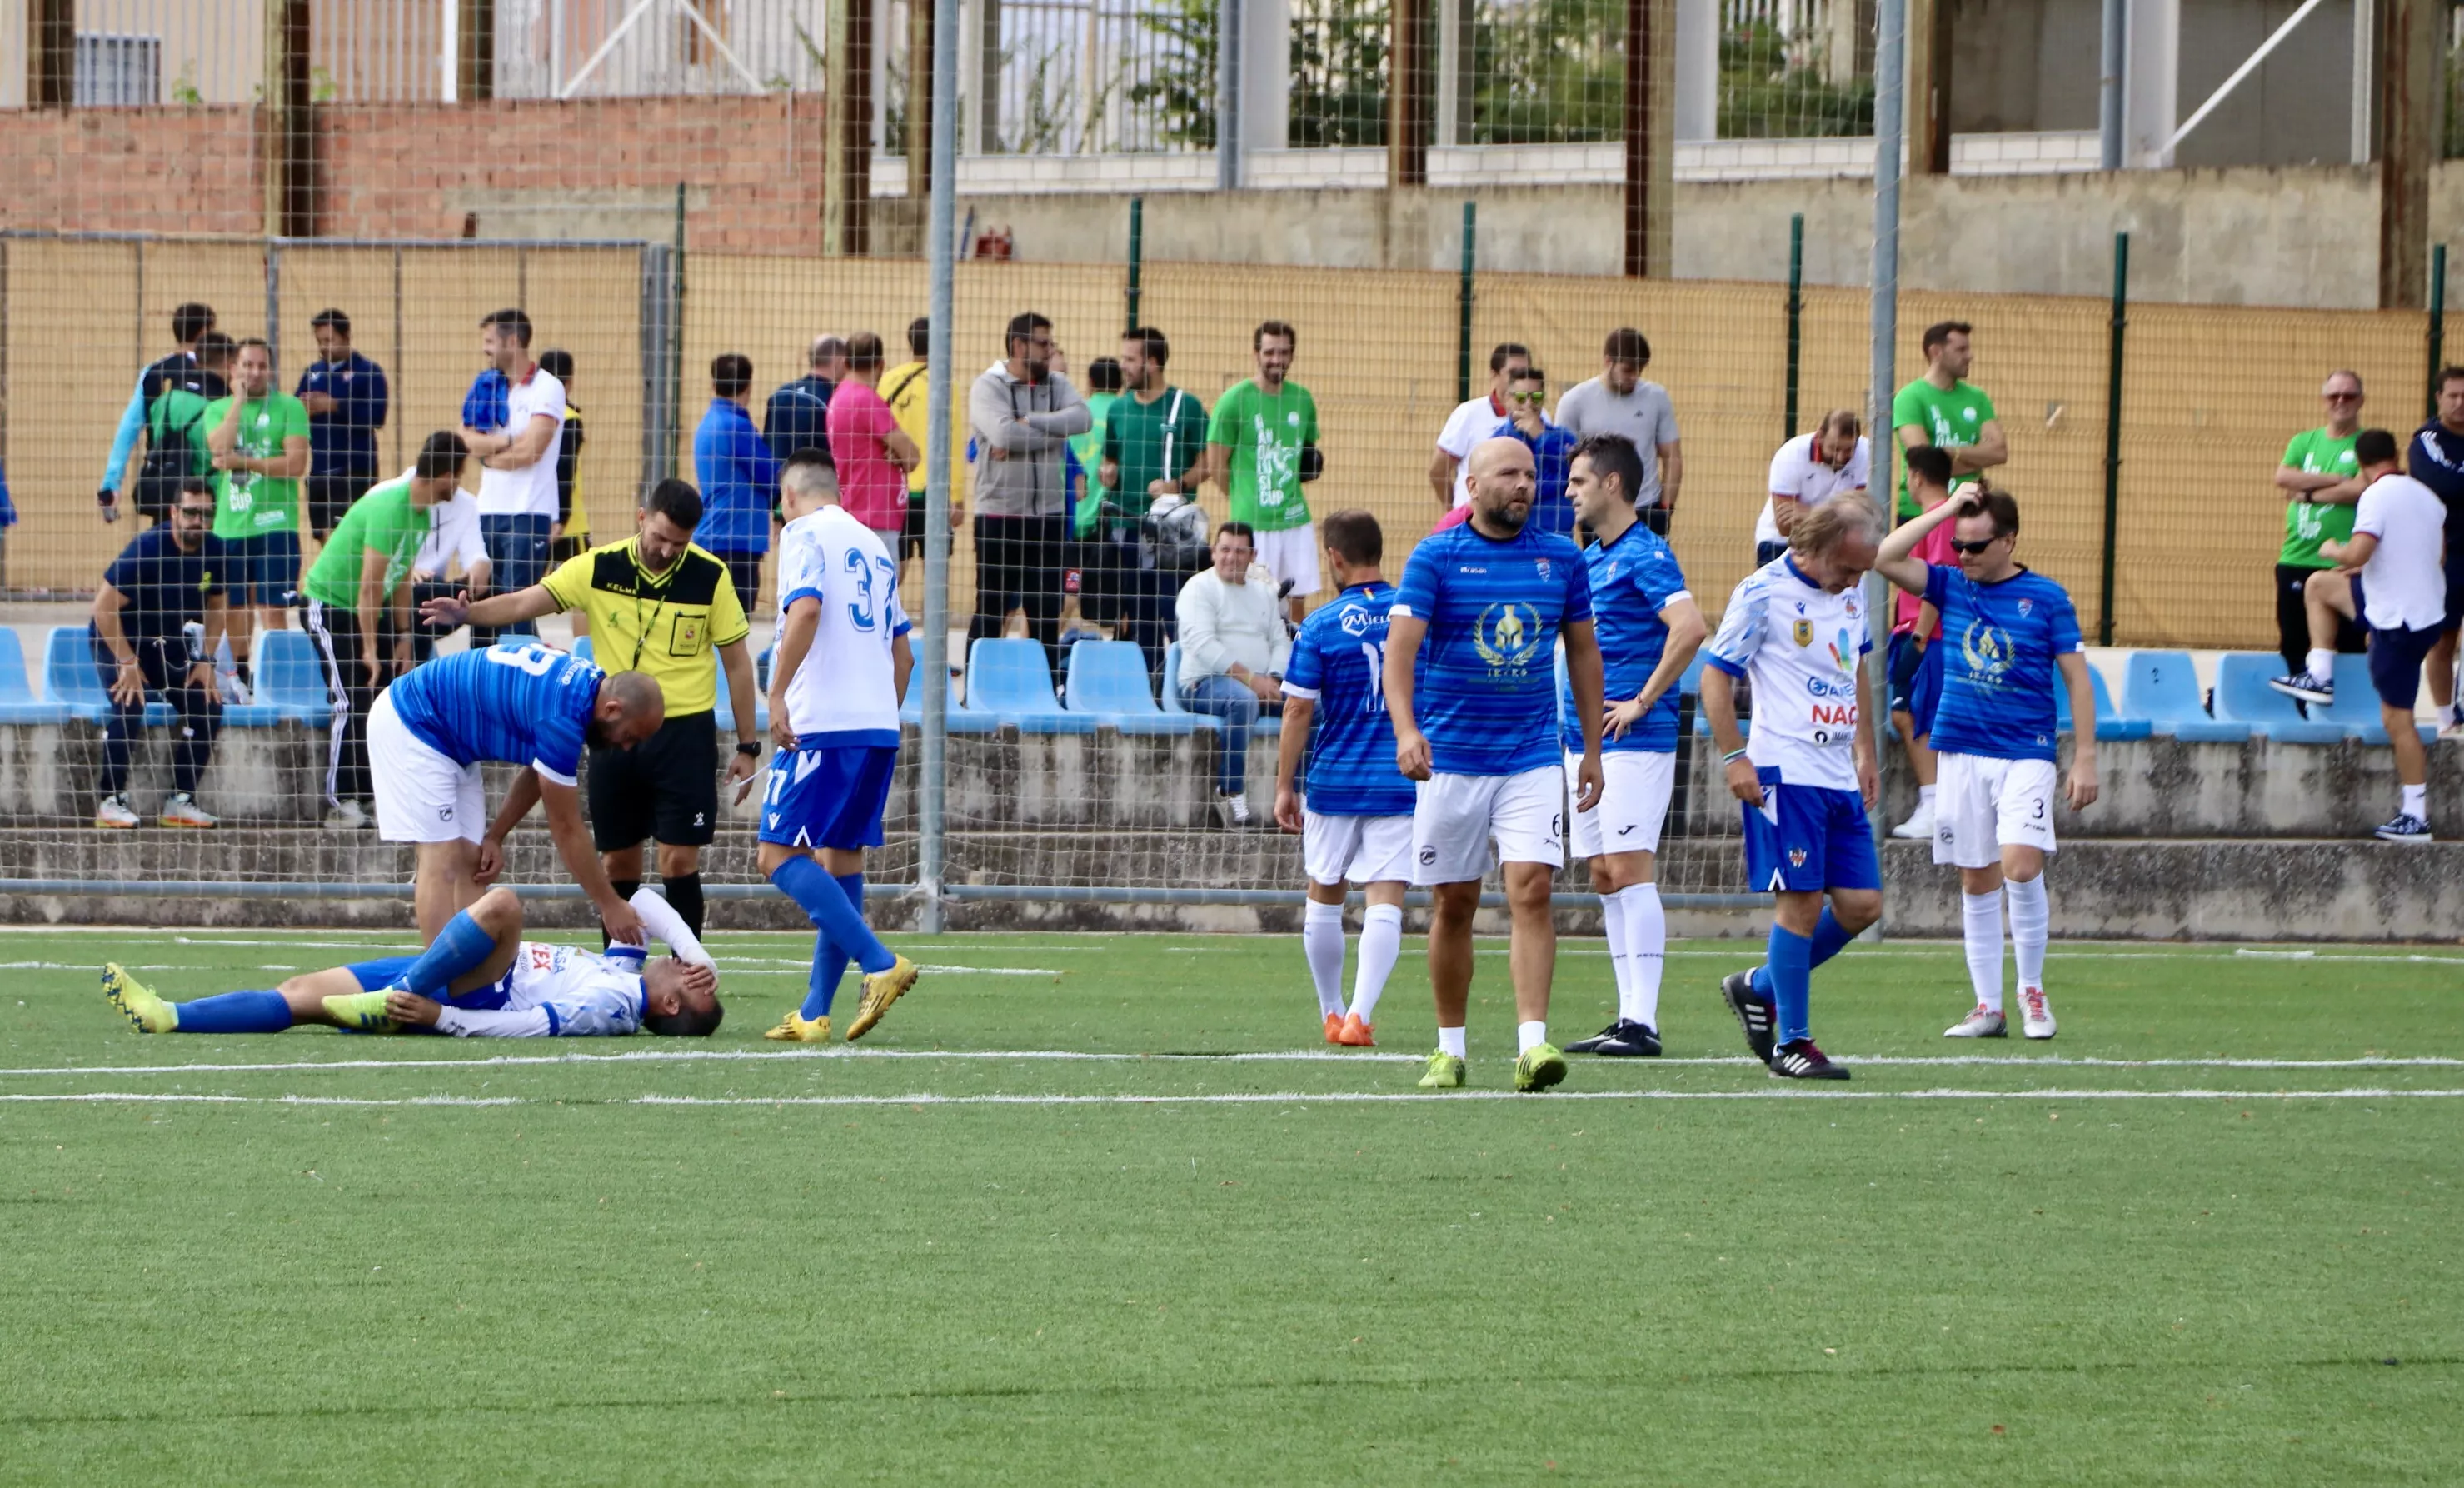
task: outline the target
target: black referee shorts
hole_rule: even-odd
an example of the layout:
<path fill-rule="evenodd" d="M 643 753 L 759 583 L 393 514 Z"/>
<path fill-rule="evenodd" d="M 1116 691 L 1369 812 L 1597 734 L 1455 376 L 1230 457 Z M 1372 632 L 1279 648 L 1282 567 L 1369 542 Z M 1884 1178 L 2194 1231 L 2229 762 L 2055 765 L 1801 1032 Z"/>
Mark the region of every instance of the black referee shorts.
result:
<path fill-rule="evenodd" d="M 602 854 L 631 847 L 652 838 L 663 844 L 700 846 L 712 842 L 718 815 L 717 763 L 715 713 L 707 711 L 668 717 L 656 734 L 629 750 L 591 748 L 588 758 L 587 795 L 594 844 Z"/>

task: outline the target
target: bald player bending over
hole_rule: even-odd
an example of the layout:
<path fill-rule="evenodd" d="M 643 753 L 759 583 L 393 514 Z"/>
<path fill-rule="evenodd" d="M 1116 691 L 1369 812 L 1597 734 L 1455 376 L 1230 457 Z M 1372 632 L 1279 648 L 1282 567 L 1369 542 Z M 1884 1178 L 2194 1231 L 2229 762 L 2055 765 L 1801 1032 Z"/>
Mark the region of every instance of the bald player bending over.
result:
<path fill-rule="evenodd" d="M 371 1033 L 430 1031 L 466 1037 L 619 1036 L 644 1030 L 670 1036 L 707 1036 L 722 1020 L 712 962 L 675 910 L 648 889 L 637 893 L 631 905 L 650 936 L 667 942 L 674 955 L 650 962 L 644 948 L 618 944 L 604 953 L 521 940 L 522 904 L 511 890 L 495 889 L 456 916 L 422 955 L 370 961 L 295 976 L 274 989 L 234 991 L 181 1003 L 169 1002 L 135 981 L 118 965 L 106 966 L 101 980 L 107 998 L 142 1033 L 247 1033 L 278 1032 L 305 1022 Z"/>

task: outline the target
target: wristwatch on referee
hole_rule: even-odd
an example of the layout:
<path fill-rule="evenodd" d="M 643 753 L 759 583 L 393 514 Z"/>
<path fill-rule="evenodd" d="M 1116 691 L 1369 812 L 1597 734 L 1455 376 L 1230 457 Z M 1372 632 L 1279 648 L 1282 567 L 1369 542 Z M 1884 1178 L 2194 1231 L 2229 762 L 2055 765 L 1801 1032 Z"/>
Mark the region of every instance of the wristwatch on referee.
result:
<path fill-rule="evenodd" d="M 761 752 L 761 746 L 759 743 L 750 741 L 738 741 L 735 746 L 736 752 L 749 758 L 759 759 Z"/>

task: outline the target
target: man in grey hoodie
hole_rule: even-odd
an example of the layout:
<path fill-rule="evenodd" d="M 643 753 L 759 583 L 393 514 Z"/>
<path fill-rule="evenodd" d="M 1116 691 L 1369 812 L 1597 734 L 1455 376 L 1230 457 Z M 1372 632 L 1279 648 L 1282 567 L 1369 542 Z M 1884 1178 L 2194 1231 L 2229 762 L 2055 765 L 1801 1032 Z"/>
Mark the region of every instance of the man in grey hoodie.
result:
<path fill-rule="evenodd" d="M 1005 359 L 976 378 L 969 395 L 969 421 L 978 455 L 974 482 L 977 602 L 968 640 L 1001 633 L 1010 609 L 1023 608 L 1056 674 L 1061 664 L 1057 629 L 1064 597 L 1067 539 L 1066 455 L 1068 437 L 1092 428 L 1090 412 L 1067 378 L 1049 367 L 1055 353 L 1050 319 L 1027 311 L 1012 318 L 1005 330 Z"/>

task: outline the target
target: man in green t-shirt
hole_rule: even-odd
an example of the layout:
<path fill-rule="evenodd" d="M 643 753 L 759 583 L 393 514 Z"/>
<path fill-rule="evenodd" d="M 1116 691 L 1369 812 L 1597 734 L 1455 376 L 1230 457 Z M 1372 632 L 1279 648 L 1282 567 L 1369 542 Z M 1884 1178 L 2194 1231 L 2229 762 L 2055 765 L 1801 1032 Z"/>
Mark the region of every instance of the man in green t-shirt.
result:
<path fill-rule="evenodd" d="M 347 508 L 298 589 L 299 616 L 323 666 L 331 710 L 325 825 L 338 831 L 363 827 L 374 818 L 364 732 L 367 713 L 383 685 L 413 666 L 409 574 L 431 523 L 430 509 L 458 491 L 467 450 L 458 434 L 447 430 L 429 434 L 407 475 L 371 487 Z M 383 611 L 390 608 L 394 644 L 390 662 L 378 652 Z"/>
<path fill-rule="evenodd" d="M 1952 450 L 1953 472 L 1950 487 L 1954 494 L 2010 457 L 1990 396 L 1964 380 L 1972 366 L 1971 326 L 1964 322 L 1943 322 L 1925 328 L 1921 344 L 1927 361 L 1926 374 L 1902 388 L 1893 399 L 1891 420 L 1903 449 L 1931 444 Z M 1908 492 L 1903 464 L 1899 491 L 1899 520 L 1905 521 L 1921 514 Z"/>
<path fill-rule="evenodd" d="M 299 483 L 311 466 L 309 415 L 298 398 L 276 389 L 270 345 L 260 338 L 240 340 L 233 364 L 234 392 L 208 406 L 201 419 L 213 471 L 216 500 L 214 534 L 223 544 L 231 566 L 230 597 L 234 646 L 247 651 L 253 634 L 249 612 L 267 630 L 284 628 L 284 609 L 299 579 Z"/>
<path fill-rule="evenodd" d="M 1289 323 L 1270 319 L 1253 331 L 1253 350 L 1258 375 L 1228 388 L 1212 411 L 1208 432 L 1208 477 L 1228 491 L 1230 521 L 1248 524 L 1256 534 L 1256 560 L 1287 588 L 1291 617 L 1298 622 L 1321 585 L 1315 536 L 1302 486 L 1320 475 L 1317 412 L 1308 389 L 1286 380 L 1296 349 L 1296 333 Z"/>
<path fill-rule="evenodd" d="M 2287 445 L 2273 484 L 2287 499 L 2284 540 L 2275 569 L 2276 605 L 2280 652 L 2292 676 L 2305 672 L 2309 643 L 2304 589 L 2315 572 L 2341 570 L 2320 551 L 2322 541 L 2347 542 L 2352 536 L 2357 502 L 2366 483 L 2361 478 L 2354 450 L 2364 400 L 2363 381 L 2355 371 L 2340 370 L 2330 373 L 2320 391 L 2327 424 L 2295 434 Z M 2364 651 L 2364 632 L 2348 619 L 2339 626 L 2338 651 Z"/>
<path fill-rule="evenodd" d="M 1157 501 L 1192 502 L 1206 475 L 1208 417 L 1202 400 L 1166 382 L 1170 346 L 1163 331 L 1141 325 L 1124 333 L 1119 357 L 1124 391 L 1102 417 L 1098 481 L 1106 506 L 1100 518 L 1114 566 L 1102 576 L 1109 592 L 1098 596 L 1090 618 L 1108 619 L 1145 649 L 1151 676 L 1159 676 L 1166 628 L 1181 584 L 1206 565 L 1202 553 L 1192 563 L 1143 541 L 1142 520 Z"/>

